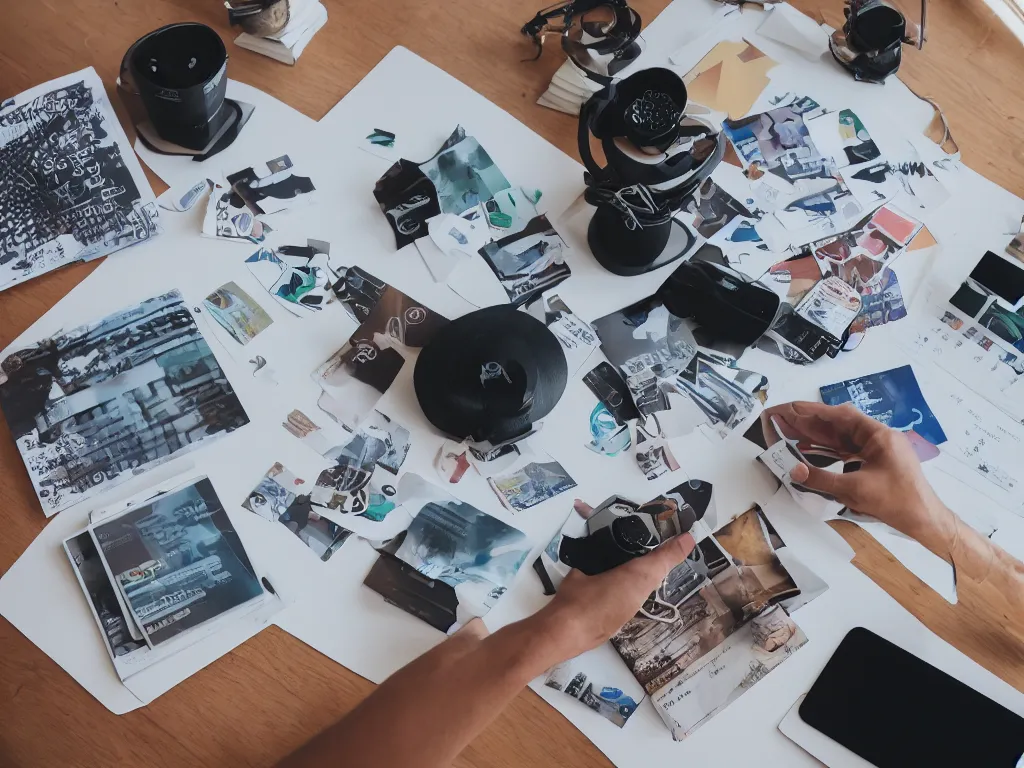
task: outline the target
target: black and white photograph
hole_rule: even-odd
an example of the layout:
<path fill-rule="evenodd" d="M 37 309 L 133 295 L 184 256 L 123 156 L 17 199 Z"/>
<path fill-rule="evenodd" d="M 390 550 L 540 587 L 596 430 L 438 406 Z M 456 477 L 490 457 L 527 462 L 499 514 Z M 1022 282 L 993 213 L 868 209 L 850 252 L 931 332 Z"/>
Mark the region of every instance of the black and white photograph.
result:
<path fill-rule="evenodd" d="M 437 154 L 418 166 L 436 189 L 441 212 L 459 215 L 469 209 L 493 199 L 496 193 L 511 187 L 509 182 L 487 152 L 473 136 L 466 136 L 460 126 Z"/>
<path fill-rule="evenodd" d="M 601 347 L 608 359 L 622 371 L 636 407 L 645 416 L 668 407 L 667 401 L 661 391 L 661 383 L 667 381 L 686 369 L 697 353 L 697 345 L 692 333 L 683 319 L 671 314 L 659 299 L 651 297 L 594 321 L 593 325 L 601 341 Z"/>
<path fill-rule="evenodd" d="M 151 238 L 159 232 L 159 214 L 151 188 L 107 98 L 103 84 L 92 66 L 76 73 L 52 80 L 5 101 L 0 109 L 0 290 L 73 262 L 101 257 Z"/>
<path fill-rule="evenodd" d="M 723 438 L 733 429 L 746 421 L 754 412 L 767 395 L 767 379 L 762 375 L 754 372 L 730 368 L 716 364 L 698 353 L 687 368 L 674 378 L 673 383 L 677 392 L 690 398 L 707 416 L 714 430 Z"/>
<path fill-rule="evenodd" d="M 404 499 L 403 504 L 413 518 L 395 555 L 425 577 L 441 581 L 453 587 L 458 598 L 459 614 L 469 617 L 484 615 L 507 589 L 529 554 L 532 544 L 523 532 L 467 503 L 458 500 L 432 485 L 421 481 L 412 498 Z"/>
<path fill-rule="evenodd" d="M 330 415 L 343 426 L 352 431 L 367 412 L 372 410 L 403 368 L 406 359 L 393 347 L 381 348 L 371 341 L 364 341 L 348 343 L 313 373 L 313 378 L 331 398 L 333 408 Z"/>
<path fill-rule="evenodd" d="M 593 328 L 572 312 L 558 294 L 550 294 L 541 296 L 524 310 L 545 324 L 561 345 L 567 362 L 568 373 L 571 378 L 579 370 L 599 344 L 597 336 Z"/>
<path fill-rule="evenodd" d="M 524 511 L 575 487 L 576 482 L 557 461 L 552 460 L 545 462 L 532 462 L 515 471 L 505 474 L 488 478 L 488 482 L 506 508 L 512 511 Z"/>
<path fill-rule="evenodd" d="M 531 220 L 523 230 L 488 244 L 481 248 L 479 252 L 496 276 L 513 306 L 527 305 L 542 293 L 567 279 L 571 272 L 566 260 L 568 246 L 543 214 Z"/>
<path fill-rule="evenodd" d="M 125 599 L 133 616 L 152 648 L 253 601 L 261 600 L 265 593 L 253 566 L 209 479 L 203 477 L 177 490 L 161 495 L 149 503 L 93 525 L 90 529 L 111 578 Z"/>
<path fill-rule="evenodd" d="M 377 180 L 373 192 L 375 198 L 395 236 L 397 248 L 401 248 L 428 234 L 427 221 L 442 213 L 436 187 L 416 163 L 401 158 Z"/>
<path fill-rule="evenodd" d="M 709 177 L 700 186 L 692 197 L 686 201 L 685 209 L 695 216 L 694 227 L 703 238 L 711 238 L 737 217 L 752 219 L 754 214 Z"/>
<path fill-rule="evenodd" d="M 272 214 L 312 202 L 316 188 L 310 177 L 300 175 L 288 155 L 283 155 L 254 167 L 248 167 L 226 176 L 226 180 L 231 189 L 233 197 L 230 205 L 234 208 L 246 207 L 255 216 Z"/>
<path fill-rule="evenodd" d="M 79 581 L 106 646 L 120 677 L 124 679 L 127 670 L 118 661 L 124 657 L 145 655 L 150 651 L 145 641 L 133 639 L 129 625 L 133 620 L 127 616 L 121 606 L 90 533 L 87 528 L 64 541 L 64 548 Z"/>
<path fill-rule="evenodd" d="M 169 292 L 8 355 L 0 364 L 0 405 L 47 517 L 93 496 L 159 463 L 248 424 L 249 419 L 228 378 L 216 360 L 178 291 Z"/>
<path fill-rule="evenodd" d="M 338 271 L 338 279 L 333 288 L 334 293 L 351 318 L 360 324 L 367 319 L 388 288 L 388 284 L 357 266 L 341 267 Z"/>
<path fill-rule="evenodd" d="M 376 460 L 377 465 L 393 474 L 397 475 L 408 454 L 411 447 L 411 432 L 385 414 L 375 409 L 370 414 L 359 426 L 358 431 L 379 442 L 384 449 Z"/>

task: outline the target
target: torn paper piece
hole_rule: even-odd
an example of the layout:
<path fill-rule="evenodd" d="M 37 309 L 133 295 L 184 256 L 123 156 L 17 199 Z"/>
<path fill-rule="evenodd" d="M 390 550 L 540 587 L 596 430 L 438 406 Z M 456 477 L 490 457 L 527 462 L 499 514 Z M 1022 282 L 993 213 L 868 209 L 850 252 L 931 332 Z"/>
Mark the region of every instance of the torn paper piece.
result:
<path fill-rule="evenodd" d="M 359 148 L 379 158 L 393 162 L 399 157 L 399 152 L 396 146 L 397 137 L 395 133 L 374 127 L 363 141 L 358 144 Z"/>
<path fill-rule="evenodd" d="M 746 115 L 769 82 L 767 74 L 777 63 L 745 40 L 740 42 L 728 41 L 718 42 L 705 57 L 683 77 L 687 90 L 687 98 L 717 111 L 727 113 L 730 118 L 738 119 Z"/>
<path fill-rule="evenodd" d="M 204 304 L 213 318 L 235 341 L 244 346 L 272 324 L 272 319 L 258 303 L 233 281 L 223 285 L 204 299 Z"/>
<path fill-rule="evenodd" d="M 406 490 L 417 481 L 414 494 L 399 493 L 411 522 L 403 538 L 384 549 L 364 583 L 391 603 L 445 632 L 487 612 L 507 590 L 529 554 L 531 543 L 524 533 L 470 505 L 455 499 L 444 491 L 412 474 L 403 479 Z"/>
<path fill-rule="evenodd" d="M 288 432 L 297 438 L 319 455 L 324 456 L 332 446 L 331 442 L 324 434 L 320 427 L 302 412 L 296 409 L 289 413 L 282 425 Z"/>
<path fill-rule="evenodd" d="M 446 439 L 439 449 L 434 461 L 434 467 L 440 479 L 447 484 L 456 484 L 463 478 L 471 466 L 467 455 L 468 449 L 465 443 L 457 443 Z"/>
<path fill-rule="evenodd" d="M 246 265 L 252 274 L 280 305 L 296 316 L 304 316 L 321 311 L 334 298 L 330 288 L 336 277 L 329 265 L 330 244 L 325 241 L 309 238 L 305 246 L 282 245 L 272 249 L 262 248 L 246 259 Z"/>
<path fill-rule="evenodd" d="M 376 440 L 383 446 L 383 450 L 376 459 L 377 465 L 391 473 L 397 475 L 407 457 L 411 447 L 411 434 L 409 430 L 378 410 L 373 410 L 367 418 L 358 425 L 357 433 L 365 434 L 368 439 Z"/>
<path fill-rule="evenodd" d="M 488 478 L 488 483 L 508 510 L 512 511 L 524 511 L 568 490 L 575 488 L 577 484 L 573 479 L 557 461 L 552 460 L 544 462 L 531 462 L 515 472 Z"/>
<path fill-rule="evenodd" d="M 845 109 L 828 112 L 806 121 L 808 132 L 814 144 L 821 153 L 831 158 L 839 168 L 875 161 L 880 157 L 880 151 L 862 121 L 852 110 Z"/>
<path fill-rule="evenodd" d="M 201 233 L 206 237 L 260 244 L 273 229 L 249 210 L 239 198 L 233 194 L 230 188 L 216 183 L 210 193 Z"/>
<path fill-rule="evenodd" d="M 355 344 L 347 344 L 313 372 L 312 377 L 330 398 L 321 398 L 318 405 L 341 425 L 353 431 L 362 418 L 373 409 L 404 366 L 405 358 L 393 348 L 387 347 L 382 349 L 371 343 L 362 341 Z"/>
<path fill-rule="evenodd" d="M 585 447 L 598 454 L 613 457 L 626 450 L 630 447 L 631 443 L 629 424 L 619 422 L 603 402 L 597 402 L 592 409 L 589 419 L 590 441 Z"/>
<path fill-rule="evenodd" d="M 810 18 L 796 9 L 784 3 L 778 3 L 773 7 L 756 31 L 758 35 L 782 44 L 800 52 L 809 58 L 817 60 L 828 50 L 828 33 Z"/>
<path fill-rule="evenodd" d="M 837 339 L 841 339 L 861 310 L 862 301 L 858 291 L 836 276 L 830 276 L 816 283 L 803 299 L 795 308 L 796 314 L 815 324 Z"/>
<path fill-rule="evenodd" d="M 573 378 L 599 344 L 597 336 L 593 328 L 573 313 L 558 294 L 548 294 L 541 297 L 524 310 L 545 324 L 561 345 L 567 362 L 568 377 Z"/>
<path fill-rule="evenodd" d="M 275 463 L 242 504 L 244 508 L 271 522 L 279 522 L 294 534 L 325 563 L 344 543 L 351 534 L 312 510 L 308 495 L 299 493 L 299 487 L 305 483 L 296 477 L 280 463 Z"/>
<path fill-rule="evenodd" d="M 495 275 L 513 306 L 527 305 L 543 292 L 552 288 L 568 278 L 571 273 L 565 258 L 569 248 L 545 216 L 541 215 L 535 218 L 520 232 L 500 239 L 481 248 L 479 253 Z"/>
<path fill-rule="evenodd" d="M 640 470 L 648 480 L 654 480 L 665 474 L 678 470 L 679 466 L 665 438 L 660 431 L 660 426 L 655 416 L 651 415 L 644 420 L 638 420 L 635 424 L 635 438 L 633 442 L 635 449 L 635 459 Z"/>
<path fill-rule="evenodd" d="M 807 643 L 807 637 L 781 606 L 772 606 L 731 634 L 721 643 L 688 666 L 685 673 L 652 695 L 653 704 L 671 730 L 673 739 L 679 742 L 693 734 L 700 726 L 735 700 Z"/>
<path fill-rule="evenodd" d="M 298 173 L 288 154 L 225 176 L 233 197 L 232 208 L 246 207 L 254 216 L 269 215 L 309 204 L 315 200 L 316 189 L 311 179 Z"/>
<path fill-rule="evenodd" d="M 556 665 L 548 671 L 543 682 L 548 687 L 571 696 L 620 728 L 624 726 L 644 697 L 644 690 L 612 654 L 610 663 L 605 663 L 605 648 L 600 648 Z"/>
<path fill-rule="evenodd" d="M 215 185 L 211 179 L 202 179 L 186 187 L 182 186 L 172 187 L 168 189 L 157 198 L 157 204 L 163 209 L 181 212 L 190 211 Z"/>

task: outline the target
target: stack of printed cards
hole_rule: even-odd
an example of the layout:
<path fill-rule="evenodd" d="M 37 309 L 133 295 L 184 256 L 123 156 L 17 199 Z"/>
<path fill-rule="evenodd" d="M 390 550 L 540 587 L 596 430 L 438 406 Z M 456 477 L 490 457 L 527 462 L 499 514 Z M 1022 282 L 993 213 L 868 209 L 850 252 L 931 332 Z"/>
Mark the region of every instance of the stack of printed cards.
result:
<path fill-rule="evenodd" d="M 122 681 L 212 634 L 226 622 L 248 615 L 262 606 L 269 597 L 208 477 L 201 477 L 155 497 L 137 499 L 120 512 L 93 513 L 88 527 L 65 540 L 63 545 L 87 600 L 116 671 Z"/>
<path fill-rule="evenodd" d="M 602 89 L 600 84 L 585 77 L 571 61 L 567 59 L 555 73 L 547 89 L 539 98 L 537 104 L 572 115 L 578 115 L 583 104 L 595 93 Z"/>
<path fill-rule="evenodd" d="M 269 57 L 286 64 L 294 65 L 314 35 L 326 24 L 328 17 L 327 9 L 317 0 L 289 0 L 290 17 L 287 25 L 276 33 L 262 37 L 243 32 L 235 40 L 236 45 Z"/>

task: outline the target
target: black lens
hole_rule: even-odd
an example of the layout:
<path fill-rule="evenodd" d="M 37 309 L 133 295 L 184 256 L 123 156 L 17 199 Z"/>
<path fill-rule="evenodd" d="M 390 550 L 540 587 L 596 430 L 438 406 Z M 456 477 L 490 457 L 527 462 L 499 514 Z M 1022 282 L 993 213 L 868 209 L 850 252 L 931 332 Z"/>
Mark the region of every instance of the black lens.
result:
<path fill-rule="evenodd" d="M 653 533 L 638 515 L 631 515 L 619 518 L 612 522 L 611 527 L 613 535 L 617 543 L 624 549 L 631 552 L 635 552 L 655 546 L 657 541 Z"/>

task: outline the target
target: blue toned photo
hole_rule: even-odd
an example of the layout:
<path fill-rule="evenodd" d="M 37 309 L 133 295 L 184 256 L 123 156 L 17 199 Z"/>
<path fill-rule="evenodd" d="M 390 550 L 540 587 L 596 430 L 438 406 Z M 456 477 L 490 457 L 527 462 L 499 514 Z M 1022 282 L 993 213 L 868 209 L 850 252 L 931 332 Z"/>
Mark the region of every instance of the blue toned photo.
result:
<path fill-rule="evenodd" d="M 823 402 L 832 406 L 850 402 L 861 412 L 894 429 L 904 432 L 914 431 L 933 445 L 940 445 L 947 439 L 937 419 L 926 402 L 911 367 L 907 365 L 901 367 L 822 387 L 820 391 Z"/>

